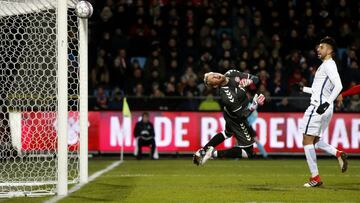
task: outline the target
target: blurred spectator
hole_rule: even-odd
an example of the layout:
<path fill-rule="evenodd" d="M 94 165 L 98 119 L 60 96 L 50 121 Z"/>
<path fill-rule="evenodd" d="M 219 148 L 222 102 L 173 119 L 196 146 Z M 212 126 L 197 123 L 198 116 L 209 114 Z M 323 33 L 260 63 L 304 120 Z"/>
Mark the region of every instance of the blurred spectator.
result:
<path fill-rule="evenodd" d="M 270 94 L 271 96 L 270 92 L 269 92 L 264 84 L 260 84 L 257 92 L 259 94 L 263 94 L 265 97 L 270 98 Z M 267 99 L 266 102 L 269 102 L 270 100 L 271 99 Z"/>
<path fill-rule="evenodd" d="M 174 82 L 173 83 L 171 78 L 166 84 L 165 87 L 166 85 L 165 90 L 165 96 L 178 96 L 178 94 L 176 90 L 176 86 Z M 174 78 L 173 80 L 175 80 Z"/>
<path fill-rule="evenodd" d="M 179 110 L 184 109 L 186 109 L 188 111 L 194 111 L 198 110 L 198 101 L 194 99 L 194 96 L 192 92 L 190 91 L 186 91 L 184 97 L 185 95 L 185 100 L 184 98 L 179 106 L 178 105 Z"/>
<path fill-rule="evenodd" d="M 158 83 L 156 82 L 155 81 L 152 85 L 152 91 L 150 95 L 152 97 L 164 97 L 164 93 L 160 90 L 160 87 Z"/>
<path fill-rule="evenodd" d="M 285 85 L 282 77 L 282 73 L 280 71 L 276 71 L 272 79 L 270 84 L 269 85 L 269 90 L 271 94 L 271 96 L 284 96 L 286 92 L 285 87 Z"/>
<path fill-rule="evenodd" d="M 214 100 L 213 95 L 210 91 L 206 96 L 206 99 L 202 101 L 201 102 L 199 106 L 199 111 L 220 111 L 221 109 L 221 107 L 218 101 Z"/>
<path fill-rule="evenodd" d="M 314 48 L 313 46 L 318 42 L 318 38 L 316 34 L 315 25 L 312 23 L 311 23 L 307 25 L 306 29 L 306 33 L 303 40 L 304 44 L 303 46 L 304 50 L 310 50 Z"/>
<path fill-rule="evenodd" d="M 166 67 L 165 64 L 165 60 L 161 53 L 161 51 L 159 48 L 155 47 L 153 47 L 154 50 L 152 51 L 150 56 L 147 58 L 144 69 L 145 78 L 147 78 L 152 80 L 156 79 L 159 83 L 160 82 L 164 81 L 166 72 L 165 71 Z"/>
<path fill-rule="evenodd" d="M 288 98 L 284 98 L 282 99 L 281 100 L 281 101 L 276 103 L 276 111 L 283 112 L 291 112 L 292 110 L 291 106 L 289 104 Z"/>
<path fill-rule="evenodd" d="M 246 38 L 248 38 L 250 35 L 250 30 L 244 18 L 239 18 L 238 17 L 237 22 L 233 29 L 234 31 L 234 38 L 239 45 L 243 37 Z"/>
<path fill-rule="evenodd" d="M 109 6 L 105 6 L 101 11 L 100 16 L 102 28 L 101 30 L 104 30 L 109 31 L 113 28 L 113 24 L 111 23 L 113 23 L 112 19 L 113 15 L 111 8 Z"/>
<path fill-rule="evenodd" d="M 96 99 L 95 109 L 98 110 L 104 110 L 108 108 L 109 91 L 105 90 L 103 86 L 100 86 L 95 90 L 94 95 Z"/>
<path fill-rule="evenodd" d="M 170 61 L 170 66 L 167 68 L 166 73 L 166 78 L 168 78 L 172 77 L 172 76 L 176 78 L 180 78 L 180 77 L 182 73 L 182 72 L 181 68 L 180 68 L 177 60 L 174 59 Z"/>
<path fill-rule="evenodd" d="M 99 58 L 98 57 L 96 66 L 91 70 L 90 79 L 91 86 L 90 87 L 94 88 L 100 85 L 108 86 L 110 81 L 110 76 L 109 71 L 105 63 L 103 58 Z"/>
<path fill-rule="evenodd" d="M 290 96 L 289 105 L 293 111 L 300 111 L 306 108 L 311 95 L 301 92 L 300 92 L 298 84 L 293 84 L 290 89 Z"/>
<path fill-rule="evenodd" d="M 134 88 L 133 91 L 134 95 L 137 97 L 145 96 L 144 93 L 144 88 L 142 84 L 141 83 L 137 83 Z"/>
<path fill-rule="evenodd" d="M 110 69 L 109 72 L 110 78 L 110 82 L 113 87 L 117 86 L 121 88 L 122 89 L 124 89 L 125 85 L 126 78 L 131 72 L 126 54 L 127 54 L 125 49 L 122 48 L 118 50 L 118 53 L 115 59 L 114 60 L 113 65 Z"/>
<path fill-rule="evenodd" d="M 123 100 L 124 92 L 119 88 L 115 88 L 112 92 L 108 106 L 109 109 L 114 110 L 121 110 L 123 107 Z"/>
<path fill-rule="evenodd" d="M 360 96 L 358 95 L 354 95 L 352 96 L 351 96 L 349 101 L 345 106 L 345 111 L 354 112 L 355 112 L 359 111 L 360 107 Z"/>

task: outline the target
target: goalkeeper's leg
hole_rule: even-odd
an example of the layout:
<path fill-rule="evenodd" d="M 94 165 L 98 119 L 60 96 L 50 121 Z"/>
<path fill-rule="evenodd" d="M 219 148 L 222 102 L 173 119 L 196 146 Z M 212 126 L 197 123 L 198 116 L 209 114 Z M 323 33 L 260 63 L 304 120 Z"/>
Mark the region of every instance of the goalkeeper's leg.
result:
<path fill-rule="evenodd" d="M 202 148 L 206 151 L 210 146 L 215 148 L 217 146 L 222 143 L 225 139 L 230 138 L 228 137 L 227 137 L 225 133 L 218 133 Z"/>
<path fill-rule="evenodd" d="M 244 148 L 242 148 L 237 146 L 230 149 L 224 150 L 214 151 L 213 156 L 215 158 L 219 157 L 220 158 L 252 158 L 254 157 L 253 146 L 248 147 Z"/>
<path fill-rule="evenodd" d="M 209 146 L 205 153 L 204 157 L 201 159 L 199 164 L 204 165 L 206 161 L 212 158 L 252 158 L 254 157 L 253 146 L 242 148 L 237 146 L 230 149 L 224 150 L 216 150 L 211 146 Z"/>
<path fill-rule="evenodd" d="M 228 138 L 225 134 L 221 133 L 217 133 L 203 148 L 201 148 L 194 153 L 193 158 L 193 163 L 197 165 L 203 164 L 210 158 L 211 158 L 212 151 L 213 151 L 215 147 L 222 143 L 226 138 Z"/>

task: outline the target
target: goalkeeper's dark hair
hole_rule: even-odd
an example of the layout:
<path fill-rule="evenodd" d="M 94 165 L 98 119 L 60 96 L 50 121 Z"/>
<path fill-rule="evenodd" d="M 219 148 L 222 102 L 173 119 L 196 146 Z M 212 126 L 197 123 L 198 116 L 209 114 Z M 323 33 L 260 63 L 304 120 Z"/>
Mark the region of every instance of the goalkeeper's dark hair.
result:
<path fill-rule="evenodd" d="M 333 55 L 335 55 L 337 48 L 337 46 L 335 40 L 331 37 L 327 36 L 325 37 L 320 40 L 320 44 L 322 44 L 322 43 L 330 45 L 333 51 Z"/>

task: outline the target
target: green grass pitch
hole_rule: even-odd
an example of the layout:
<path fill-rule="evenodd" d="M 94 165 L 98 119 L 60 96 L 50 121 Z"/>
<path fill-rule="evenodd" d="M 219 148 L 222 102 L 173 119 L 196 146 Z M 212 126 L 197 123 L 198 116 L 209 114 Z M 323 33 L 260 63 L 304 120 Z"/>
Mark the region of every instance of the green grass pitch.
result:
<path fill-rule="evenodd" d="M 318 159 L 319 170 L 325 186 L 318 188 L 303 188 L 303 184 L 308 178 L 309 174 L 305 159 L 261 160 L 211 160 L 201 167 L 195 166 L 190 159 L 159 160 L 155 161 L 147 160 L 138 161 L 134 160 L 125 161 L 120 166 L 96 179 L 60 201 L 61 202 L 163 202 L 180 202 L 184 203 L 199 202 L 360 202 L 360 160 L 356 159 L 349 162 L 349 169 L 346 173 L 342 174 L 335 159 Z M 113 162 L 108 160 L 90 161 L 90 173 L 100 170 Z M 48 198 L 18 198 L 2 201 L 7 202 L 40 202 Z"/>

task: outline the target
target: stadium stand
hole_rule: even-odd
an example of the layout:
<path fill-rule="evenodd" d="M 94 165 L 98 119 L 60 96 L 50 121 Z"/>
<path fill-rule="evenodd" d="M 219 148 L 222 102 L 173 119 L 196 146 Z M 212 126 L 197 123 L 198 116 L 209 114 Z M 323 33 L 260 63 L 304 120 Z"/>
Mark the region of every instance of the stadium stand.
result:
<path fill-rule="evenodd" d="M 235 1 L 227 0 L 190 0 L 186 1 L 174 0 L 118 0 L 96 1 L 92 0 L 95 10 L 90 22 L 90 91 L 91 95 L 90 108 L 97 109 L 112 108 L 106 102 L 110 103 L 113 90 L 120 91 L 129 97 L 129 102 L 132 109 L 141 110 L 197 110 L 199 104 L 211 90 L 203 86 L 202 81 L 204 72 L 213 71 L 224 72 L 232 68 L 258 75 L 261 81 L 258 87 L 253 87 L 251 91 L 264 94 L 270 99 L 263 110 L 300 111 L 306 109 L 306 95 L 297 91 L 297 84 L 310 85 L 320 62 L 317 58 L 314 45 L 324 36 L 333 36 L 338 43 L 337 56 L 340 75 L 345 89 L 360 82 L 359 57 L 360 31 L 360 2 L 353 0 L 328 1 L 324 0 L 295 0 L 283 1 L 239 0 Z M 347 99 L 340 111 L 360 111 L 357 95 Z M 98 104 L 99 98 L 102 103 Z"/>

